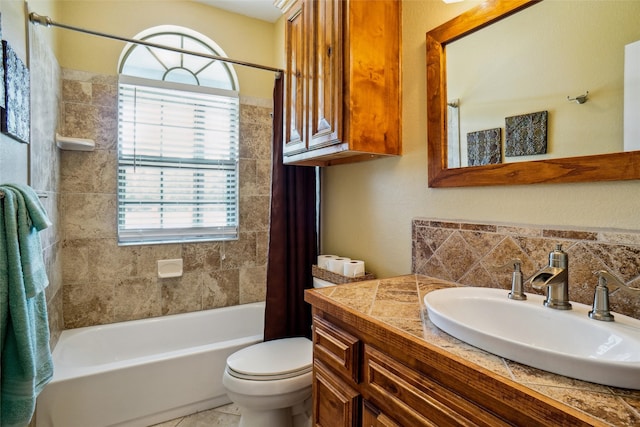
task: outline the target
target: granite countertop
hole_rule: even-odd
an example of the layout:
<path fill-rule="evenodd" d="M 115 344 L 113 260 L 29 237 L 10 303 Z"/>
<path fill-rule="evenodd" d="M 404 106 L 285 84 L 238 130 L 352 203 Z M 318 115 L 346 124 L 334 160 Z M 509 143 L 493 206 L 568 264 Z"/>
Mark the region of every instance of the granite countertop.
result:
<path fill-rule="evenodd" d="M 308 291 L 321 294 L 331 301 L 362 313 L 401 331 L 423 339 L 450 353 L 470 361 L 490 371 L 565 404 L 613 426 L 640 426 L 640 391 L 615 388 L 586 382 L 554 374 L 508 360 L 471 346 L 443 332 L 430 322 L 423 301 L 423 296 L 430 291 L 446 287 L 459 286 L 453 283 L 420 275 L 408 275 L 386 279 L 372 280 L 331 287 L 315 289 Z"/>

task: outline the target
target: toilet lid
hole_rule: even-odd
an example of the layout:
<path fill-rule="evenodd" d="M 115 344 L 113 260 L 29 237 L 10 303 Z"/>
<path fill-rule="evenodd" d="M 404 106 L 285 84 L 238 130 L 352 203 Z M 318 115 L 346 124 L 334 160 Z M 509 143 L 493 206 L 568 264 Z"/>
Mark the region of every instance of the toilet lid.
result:
<path fill-rule="evenodd" d="M 227 366 L 230 375 L 240 378 L 259 380 L 269 380 L 295 377 L 311 371 L 313 358 L 311 341 L 302 337 L 273 340 L 253 345 L 240 350 L 228 357 Z"/>

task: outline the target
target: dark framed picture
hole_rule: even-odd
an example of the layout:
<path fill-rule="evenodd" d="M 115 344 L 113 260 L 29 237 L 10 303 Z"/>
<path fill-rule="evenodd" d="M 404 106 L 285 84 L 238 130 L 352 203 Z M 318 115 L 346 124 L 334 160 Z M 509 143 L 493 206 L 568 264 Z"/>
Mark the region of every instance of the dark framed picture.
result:
<path fill-rule="evenodd" d="M 547 131 L 548 111 L 541 111 L 533 113 L 509 117 L 505 118 L 505 157 L 546 154 L 547 150 Z"/>
<path fill-rule="evenodd" d="M 0 130 L 9 136 L 21 142 L 29 143 L 30 139 L 30 83 L 29 70 L 11 47 L 8 42 L 3 40 L 2 42 L 3 60 L 3 81 L 5 106 L 0 109 Z"/>
<path fill-rule="evenodd" d="M 501 163 L 502 159 L 501 128 L 489 129 L 467 133 L 468 166 L 475 166 Z"/>

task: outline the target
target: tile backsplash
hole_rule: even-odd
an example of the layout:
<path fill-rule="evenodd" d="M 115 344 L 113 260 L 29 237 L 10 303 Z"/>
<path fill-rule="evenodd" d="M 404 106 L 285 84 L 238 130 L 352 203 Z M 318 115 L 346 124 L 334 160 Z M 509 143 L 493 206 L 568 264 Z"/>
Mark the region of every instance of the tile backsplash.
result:
<path fill-rule="evenodd" d="M 512 266 L 507 265 L 512 258 L 520 259 L 525 280 L 548 264 L 548 255 L 559 243 L 569 257 L 569 295 L 571 300 L 591 306 L 597 281 L 596 271 L 607 270 L 622 280 L 629 286 L 640 289 L 640 233 L 635 231 L 613 230 L 563 229 L 525 226 L 472 223 L 417 218 L 412 221 L 412 272 L 455 282 L 464 285 L 510 289 Z M 640 319 L 640 292 L 631 294 L 610 284 L 610 303 L 613 311 Z M 527 285 L 524 291 L 540 293 Z"/>

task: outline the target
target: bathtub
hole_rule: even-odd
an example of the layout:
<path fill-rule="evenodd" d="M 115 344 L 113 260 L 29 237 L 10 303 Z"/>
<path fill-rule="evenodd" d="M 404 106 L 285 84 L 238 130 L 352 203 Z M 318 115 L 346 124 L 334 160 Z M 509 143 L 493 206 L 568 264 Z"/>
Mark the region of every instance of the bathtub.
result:
<path fill-rule="evenodd" d="M 222 376 L 228 356 L 239 349 L 263 340 L 264 306 L 262 302 L 211 310 L 67 330 L 63 331 L 52 354 L 54 362 L 54 377 L 38 397 L 36 413 L 36 427 L 70 427 L 147 426 L 192 413 L 230 403 L 222 383 Z"/>

